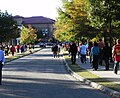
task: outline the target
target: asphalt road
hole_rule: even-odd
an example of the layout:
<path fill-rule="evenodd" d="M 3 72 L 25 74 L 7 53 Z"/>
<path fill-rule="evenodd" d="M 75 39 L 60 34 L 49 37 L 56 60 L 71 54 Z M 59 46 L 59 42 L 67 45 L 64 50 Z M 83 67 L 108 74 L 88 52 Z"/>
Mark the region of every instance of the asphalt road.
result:
<path fill-rule="evenodd" d="M 104 94 L 99 91 L 92 88 L 80 82 L 75 79 L 70 75 L 66 72 L 62 58 L 63 57 L 57 58 L 53 58 L 51 51 L 49 48 L 45 48 L 45 49 L 30 55 L 13 61 L 6 64 L 3 69 L 3 81 L 1 86 L 0 87 L 0 98 L 111 98 L 111 97 Z"/>

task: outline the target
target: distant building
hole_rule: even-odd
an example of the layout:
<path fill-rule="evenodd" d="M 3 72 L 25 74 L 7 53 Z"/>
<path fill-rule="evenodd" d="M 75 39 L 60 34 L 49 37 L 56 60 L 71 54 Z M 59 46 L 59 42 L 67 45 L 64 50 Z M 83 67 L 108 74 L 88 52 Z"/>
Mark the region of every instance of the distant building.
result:
<path fill-rule="evenodd" d="M 55 20 L 41 16 L 28 17 L 24 17 L 17 15 L 13 17 L 15 18 L 14 19 L 17 21 L 18 27 L 18 28 L 22 29 L 21 28 L 23 24 L 27 26 L 27 25 L 31 25 L 33 27 L 37 29 L 38 33 L 41 33 L 42 36 L 43 34 L 43 36 L 47 41 L 49 38 L 53 38 L 53 34 L 54 30 L 53 25 L 55 22 Z M 17 42 L 19 42 L 18 40 Z"/>
<path fill-rule="evenodd" d="M 17 22 L 17 25 L 20 26 L 22 26 L 24 19 L 24 17 L 17 15 L 15 17 L 14 15 L 14 20 L 18 21 Z"/>
<path fill-rule="evenodd" d="M 55 20 L 52 20 L 52 19 L 41 16 L 36 16 L 32 17 L 24 18 L 23 23 L 23 24 L 28 25 L 30 24 L 31 25 L 37 29 L 38 31 L 39 32 L 43 34 L 43 35 L 47 35 L 45 36 L 49 38 L 53 37 L 53 32 L 54 28 L 53 30 L 53 25 L 55 22 Z"/>

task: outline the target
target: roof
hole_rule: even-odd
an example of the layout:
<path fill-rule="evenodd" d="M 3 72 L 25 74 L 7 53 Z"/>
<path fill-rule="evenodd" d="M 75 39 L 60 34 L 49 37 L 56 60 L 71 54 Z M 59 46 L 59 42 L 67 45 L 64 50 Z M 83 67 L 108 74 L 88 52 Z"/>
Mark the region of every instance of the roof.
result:
<path fill-rule="evenodd" d="M 25 18 L 23 16 L 15 15 L 17 16 L 12 16 L 15 18 Z"/>
<path fill-rule="evenodd" d="M 55 20 L 41 16 L 35 16 L 33 17 L 28 17 L 24 18 L 23 23 L 26 24 L 54 24 L 55 22 Z"/>

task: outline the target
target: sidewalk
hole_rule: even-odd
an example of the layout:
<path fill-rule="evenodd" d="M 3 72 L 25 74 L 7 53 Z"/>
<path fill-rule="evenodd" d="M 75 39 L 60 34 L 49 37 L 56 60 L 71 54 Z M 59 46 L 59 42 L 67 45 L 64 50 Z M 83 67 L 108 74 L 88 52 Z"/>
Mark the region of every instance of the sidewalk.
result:
<path fill-rule="evenodd" d="M 113 68 L 110 68 L 109 71 L 105 71 L 105 67 L 103 66 L 99 66 L 99 67 L 97 71 L 93 71 L 92 67 L 89 62 L 89 60 L 87 60 L 86 64 L 82 64 L 79 57 L 78 59 L 77 57 L 77 62 L 76 63 L 82 68 L 90 72 L 95 75 L 100 77 L 101 78 L 115 83 L 119 85 L 118 86 L 120 85 L 120 72 L 119 70 L 117 76 L 115 73 L 114 75 Z M 97 84 L 94 82 L 87 80 L 83 79 L 84 82 L 85 80 L 85 83 L 97 89 L 98 89 L 111 96 L 114 98 L 120 98 L 120 92 L 116 91 L 112 89 L 107 88 L 104 86 Z"/>
<path fill-rule="evenodd" d="M 110 71 L 105 71 L 105 70 L 104 66 L 99 66 L 98 70 L 97 71 L 93 71 L 93 70 L 88 60 L 86 63 L 87 64 L 82 64 L 80 60 L 80 58 L 77 58 L 76 62 L 78 66 L 79 66 L 84 69 L 97 76 L 101 78 L 97 78 L 100 79 L 104 79 L 103 84 L 107 82 L 106 80 L 110 81 L 107 83 L 112 82 L 117 84 L 116 86 L 118 87 L 120 84 L 120 70 L 117 75 L 113 73 L 113 69 L 108 70 Z M 120 92 L 117 91 L 109 88 L 109 87 L 104 86 L 101 84 L 99 84 L 83 77 L 74 72 L 69 66 L 66 60 L 64 59 L 66 58 L 63 58 L 65 63 L 66 70 L 74 77 L 78 80 L 85 83 L 86 84 L 105 93 L 109 95 L 113 98 L 120 98 Z M 113 84 L 112 86 L 114 87 Z"/>
<path fill-rule="evenodd" d="M 99 66 L 98 70 L 97 71 L 93 71 L 93 70 L 88 60 L 86 64 L 82 64 L 79 58 L 77 58 L 77 63 L 80 67 L 85 69 L 94 74 L 102 78 L 104 78 L 110 81 L 112 81 L 116 83 L 120 84 L 120 72 L 119 70 L 117 76 L 115 73 L 114 75 L 113 68 L 109 68 L 111 69 L 107 71 L 105 71 L 105 67 L 103 66 Z"/>

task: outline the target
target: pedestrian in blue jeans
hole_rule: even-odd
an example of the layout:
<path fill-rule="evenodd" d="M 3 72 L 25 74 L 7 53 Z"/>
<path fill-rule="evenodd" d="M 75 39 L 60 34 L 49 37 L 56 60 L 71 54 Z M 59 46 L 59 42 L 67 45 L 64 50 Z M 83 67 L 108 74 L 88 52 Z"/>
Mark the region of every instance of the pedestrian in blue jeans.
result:
<path fill-rule="evenodd" d="M 80 45 L 80 51 L 81 59 L 81 63 L 86 63 L 86 58 L 87 48 L 88 48 L 83 40 L 81 47 Z"/>
<path fill-rule="evenodd" d="M 2 83 L 1 84 L 2 80 L 2 68 L 5 60 L 4 55 L 4 53 L 2 49 L 1 48 L 0 46 L 0 86 Z"/>

